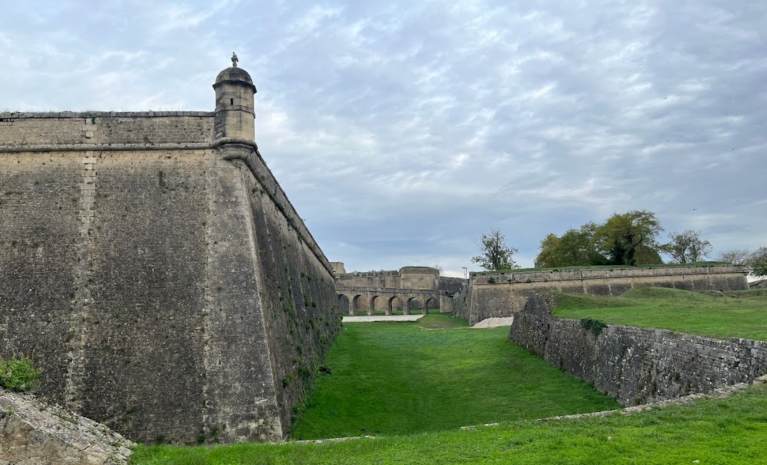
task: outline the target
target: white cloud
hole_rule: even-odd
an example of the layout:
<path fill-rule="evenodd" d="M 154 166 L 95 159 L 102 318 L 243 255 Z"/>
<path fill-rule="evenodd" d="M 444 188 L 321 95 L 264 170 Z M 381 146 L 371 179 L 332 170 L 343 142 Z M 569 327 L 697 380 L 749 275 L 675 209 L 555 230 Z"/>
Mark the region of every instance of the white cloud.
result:
<path fill-rule="evenodd" d="M 471 238 L 496 225 L 504 227 L 524 266 L 531 266 L 541 237 L 637 207 L 656 211 L 668 229 L 708 231 L 716 249 L 767 244 L 767 217 L 758 214 L 767 199 L 764 171 L 767 63 L 762 42 L 767 4 L 738 10 L 723 0 L 642 4 L 596 0 L 573 2 L 536 1 L 514 5 L 498 0 L 439 2 L 286 2 L 110 0 L 85 7 L 83 3 L 47 0 L 33 10 L 20 1 L 5 6 L 0 22 L 0 108 L 49 110 L 213 109 L 212 79 L 235 50 L 258 86 L 256 134 L 262 153 L 330 259 L 347 262 L 347 269 L 397 268 L 410 264 L 440 265 L 459 274 L 475 252 Z"/>

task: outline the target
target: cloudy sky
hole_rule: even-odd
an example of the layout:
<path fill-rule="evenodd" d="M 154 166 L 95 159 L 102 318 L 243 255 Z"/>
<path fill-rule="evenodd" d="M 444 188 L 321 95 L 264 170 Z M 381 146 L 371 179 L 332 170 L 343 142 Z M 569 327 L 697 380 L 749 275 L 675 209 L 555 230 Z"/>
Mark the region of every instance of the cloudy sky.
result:
<path fill-rule="evenodd" d="M 667 231 L 698 230 L 713 243 L 716 253 L 733 248 L 767 246 L 767 2 L 760 0 L 629 1 L 609 0 L 389 1 L 219 0 L 158 1 L 154 0 L 2 0 L 0 18 L 0 111 L 171 110 L 213 110 L 213 80 L 235 50 L 258 86 L 256 133 L 260 151 L 330 260 L 345 262 L 347 270 L 395 269 L 407 265 L 441 265 L 447 274 L 460 275 L 477 251 L 476 238 L 493 227 L 502 229 L 522 266 L 531 266 L 543 236 L 633 209 L 654 211 Z"/>

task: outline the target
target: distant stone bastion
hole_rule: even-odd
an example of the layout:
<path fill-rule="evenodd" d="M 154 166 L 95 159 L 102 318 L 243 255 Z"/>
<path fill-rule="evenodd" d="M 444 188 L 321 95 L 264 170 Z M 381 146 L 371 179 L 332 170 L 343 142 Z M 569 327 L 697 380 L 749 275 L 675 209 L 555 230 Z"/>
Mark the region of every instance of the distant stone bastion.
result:
<path fill-rule="evenodd" d="M 550 290 L 571 294 L 602 296 L 618 296 L 637 286 L 654 286 L 696 291 L 719 290 L 739 290 L 748 289 L 745 267 L 730 265 L 705 265 L 699 266 L 608 267 L 598 267 L 586 269 L 573 269 L 471 273 L 468 283 L 455 298 L 453 314 L 467 319 L 473 325 L 488 318 L 512 316 L 523 308 L 531 293 Z"/>
<path fill-rule="evenodd" d="M 342 313 L 353 315 L 364 313 L 371 315 L 382 312 L 388 315 L 400 310 L 405 314 L 418 309 L 426 313 L 430 309 L 439 309 L 444 312 L 453 312 L 453 296 L 459 292 L 466 283 L 465 279 L 440 276 L 440 272 L 436 268 L 421 266 L 408 266 L 392 271 L 378 271 L 346 273 L 343 262 L 330 262 L 336 274 L 336 288 Z"/>

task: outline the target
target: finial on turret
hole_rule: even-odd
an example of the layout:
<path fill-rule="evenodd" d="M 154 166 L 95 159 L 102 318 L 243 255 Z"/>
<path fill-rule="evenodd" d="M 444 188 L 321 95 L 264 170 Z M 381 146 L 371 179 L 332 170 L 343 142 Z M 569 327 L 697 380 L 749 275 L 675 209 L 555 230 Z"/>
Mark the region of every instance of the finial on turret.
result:
<path fill-rule="evenodd" d="M 236 53 L 233 52 L 231 59 L 233 67 L 237 67 L 237 64 L 239 60 L 236 54 Z"/>

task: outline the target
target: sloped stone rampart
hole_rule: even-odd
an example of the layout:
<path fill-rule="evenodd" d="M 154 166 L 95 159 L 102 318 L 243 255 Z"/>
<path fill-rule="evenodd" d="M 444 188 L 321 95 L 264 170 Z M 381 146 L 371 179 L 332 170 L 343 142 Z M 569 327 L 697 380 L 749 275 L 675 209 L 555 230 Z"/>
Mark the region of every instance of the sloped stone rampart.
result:
<path fill-rule="evenodd" d="M 619 296 L 637 286 L 652 286 L 694 291 L 720 290 L 725 291 L 749 289 L 746 278 L 747 272 L 742 266 L 712 265 L 708 266 L 668 266 L 646 267 L 597 267 L 590 269 L 574 269 L 472 274 L 467 285 L 454 300 L 454 315 L 468 319 L 471 326 L 487 318 L 500 317 L 509 317 L 522 309 L 531 293 L 549 290 L 572 294 L 600 296 Z"/>
<path fill-rule="evenodd" d="M 0 465 L 59 465 L 66 464 L 89 465 L 127 465 L 129 461 L 131 442 L 103 425 L 88 419 L 55 405 L 49 405 L 28 394 L 13 393 L 0 388 Z"/>
<path fill-rule="evenodd" d="M 599 390 L 615 398 L 624 405 L 638 405 L 702 393 L 709 393 L 719 388 L 740 383 L 748 383 L 767 373 L 767 342 L 743 339 L 720 340 L 663 330 L 611 325 L 599 332 L 585 329 L 579 320 L 554 318 L 550 315 L 554 306 L 554 297 L 532 294 L 521 312 L 515 315 L 509 336 L 511 341 L 530 350 L 568 373 L 593 385 Z"/>
<path fill-rule="evenodd" d="M 331 266 L 256 149 L 247 146 L 212 144 L 213 113 L 111 114 L 0 114 L 0 196 L 0 357 L 27 356 L 43 369 L 39 396 L 103 423 L 135 441 L 184 443 L 282 440 L 289 436 L 293 409 L 303 398 L 341 325 Z M 231 160 L 230 146 L 244 150 L 245 156 Z"/>

